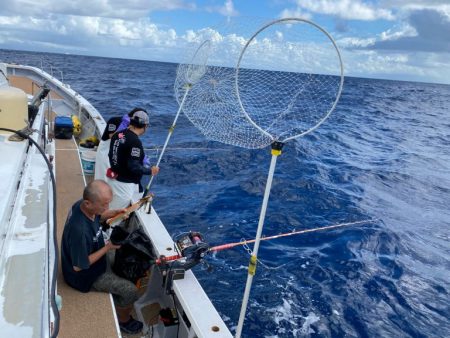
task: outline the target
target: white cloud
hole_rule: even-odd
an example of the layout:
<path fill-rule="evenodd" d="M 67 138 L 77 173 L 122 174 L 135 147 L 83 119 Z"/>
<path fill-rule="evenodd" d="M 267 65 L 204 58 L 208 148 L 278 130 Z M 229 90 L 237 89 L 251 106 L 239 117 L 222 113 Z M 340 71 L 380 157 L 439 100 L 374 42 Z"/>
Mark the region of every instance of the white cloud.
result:
<path fill-rule="evenodd" d="M 446 79 L 450 78 L 450 69 L 448 66 L 448 56 L 440 54 L 419 52 L 413 53 L 402 52 L 390 53 L 380 53 L 379 51 L 367 50 L 356 50 L 342 49 L 344 63 L 344 67 L 348 76 L 390 79 L 398 79 L 429 82 L 448 83 Z"/>
<path fill-rule="evenodd" d="M 5 2 L 0 9 L 0 14 L 16 15 L 46 16 L 50 13 L 63 15 L 86 16 L 95 16 L 107 18 L 112 18 L 133 19 L 147 16 L 150 12 L 158 10 L 191 9 L 195 9 L 195 5 L 188 3 L 182 0 L 167 0 L 163 1 L 157 0 L 130 0 L 126 1 L 118 0 L 80 0 L 76 1 L 70 0 L 10 0 Z"/>
<path fill-rule="evenodd" d="M 311 14 L 301 10 L 300 8 L 297 8 L 293 10 L 291 9 L 284 9 L 279 16 L 281 18 L 301 18 L 310 20 L 312 17 L 312 15 Z"/>
<path fill-rule="evenodd" d="M 176 31 L 171 24 L 159 25 L 149 17 L 152 12 L 187 8 L 193 14 L 209 11 L 231 18 L 239 17 L 237 2 L 230 0 L 214 0 L 217 6 L 200 8 L 193 0 L 171 0 L 167 1 L 145 0 L 78 0 L 8 0 L 0 8 L 0 39 L 1 47 L 57 52 L 68 51 L 73 53 L 180 62 L 192 47 L 208 39 L 221 46 L 222 52 L 214 56 L 214 63 L 235 66 L 236 59 L 250 35 L 266 21 L 243 22 L 219 31 L 210 28 Z M 316 15 L 328 25 L 327 29 L 335 38 L 343 53 L 348 74 L 355 76 L 388 77 L 416 75 L 426 81 L 427 75 L 438 82 L 448 82 L 450 69 L 449 52 L 450 0 L 430 0 L 426 1 L 410 0 L 295 0 L 296 7 L 280 11 L 280 18 L 300 17 L 314 21 Z M 282 52 L 280 45 L 291 38 L 280 30 L 270 39 L 261 40 L 258 48 L 253 49 L 253 59 L 247 58 L 249 63 L 270 62 L 273 57 L 289 65 L 290 61 L 301 58 L 302 54 L 292 45 Z M 371 28 L 357 36 L 353 20 L 366 21 L 365 25 Z M 332 31 L 330 22 L 325 21 L 327 17 L 332 18 L 338 33 Z M 384 21 L 382 26 L 377 26 L 379 18 Z M 396 19 L 392 24 L 385 21 Z M 318 54 L 317 59 L 323 55 Z"/>
<path fill-rule="evenodd" d="M 206 5 L 205 10 L 209 12 L 216 12 L 226 17 L 233 17 L 239 15 L 239 12 L 234 8 L 234 4 L 232 0 L 226 0 L 224 4 L 221 6 L 207 6 Z"/>
<path fill-rule="evenodd" d="M 387 9 L 389 8 L 399 10 L 414 10 L 429 9 L 433 9 L 449 13 L 450 9 L 450 4 L 448 0 L 383 0 L 379 2 L 379 6 Z"/>
<path fill-rule="evenodd" d="M 219 12 L 223 15 L 226 16 L 234 16 L 238 15 L 238 12 L 235 10 L 234 5 L 232 0 L 226 0 L 223 6 Z"/>
<path fill-rule="evenodd" d="M 412 26 L 405 24 L 407 25 L 403 25 L 400 29 L 389 29 L 385 31 L 380 34 L 380 40 L 383 41 L 392 40 L 396 40 L 405 37 L 412 37 L 417 36 L 417 31 Z"/>
<path fill-rule="evenodd" d="M 261 32 L 247 45 L 249 36 L 230 33 L 225 29 L 218 31 L 210 31 L 202 33 L 202 39 L 211 37 L 212 46 L 208 61 L 211 65 L 230 67 L 235 67 L 242 52 L 241 68 L 255 68 L 280 71 L 288 71 L 327 74 L 338 74 L 340 70 L 336 51 L 330 40 L 321 32 L 312 26 L 305 30 L 305 24 L 295 24 L 289 23 L 270 26 Z M 197 33 L 189 32 L 190 40 L 198 37 Z M 319 43 L 314 42 L 318 36 Z"/>
<path fill-rule="evenodd" d="M 50 17 L 42 19 L 34 17 L 0 17 L 0 41 L 4 44 L 19 44 L 19 48 L 39 50 L 45 48 L 49 51 L 69 51 L 82 54 L 88 52 L 96 54 L 106 49 L 109 56 L 138 58 L 142 56 L 141 48 L 155 49 L 159 48 L 180 46 L 180 48 L 188 42 L 178 36 L 173 28 L 161 29 L 147 18 L 143 18 L 136 20 L 127 20 L 111 18 L 57 15 L 51 15 Z M 172 61 L 176 61 L 175 57 L 168 59 L 167 53 L 163 55 L 151 55 L 147 53 L 146 58 Z M 135 47 L 130 53 L 129 47 Z"/>
<path fill-rule="evenodd" d="M 367 47 L 374 44 L 376 42 L 376 38 L 365 38 L 365 39 L 353 37 L 344 37 L 346 38 L 341 38 L 336 41 L 336 42 L 340 48 L 347 49 L 359 48 L 363 47 Z"/>
<path fill-rule="evenodd" d="M 0 16 L 0 25 L 16 25 L 20 23 L 22 21 L 22 17 L 18 16 L 9 16 L 11 17 L 5 16 Z"/>
<path fill-rule="evenodd" d="M 297 10 L 302 11 L 308 11 L 320 14 L 332 15 L 343 19 L 371 21 L 380 19 L 389 20 L 395 20 L 395 15 L 390 10 L 382 8 L 378 8 L 372 5 L 364 3 L 360 0 L 297 0 Z"/>
<path fill-rule="evenodd" d="M 406 22 L 401 30 L 393 31 L 389 31 L 382 33 L 379 41 L 375 42 L 371 48 L 379 50 L 391 51 L 417 51 L 450 53 L 450 18 L 440 11 L 429 9 L 422 9 L 409 12 L 407 17 L 404 18 Z"/>

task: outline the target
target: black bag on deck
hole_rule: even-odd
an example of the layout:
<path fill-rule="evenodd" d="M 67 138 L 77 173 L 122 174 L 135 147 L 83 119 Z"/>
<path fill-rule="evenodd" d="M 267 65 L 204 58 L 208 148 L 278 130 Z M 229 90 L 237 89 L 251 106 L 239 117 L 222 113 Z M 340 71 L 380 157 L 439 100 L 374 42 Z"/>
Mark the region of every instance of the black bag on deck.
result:
<path fill-rule="evenodd" d="M 115 227 L 111 235 L 111 241 L 114 243 L 121 244 L 120 248 L 115 251 L 115 260 L 112 269 L 117 275 L 135 283 L 142 277 L 144 277 L 151 266 L 151 260 L 156 258 L 153 253 L 151 241 L 142 228 L 138 228 L 126 236 L 124 234 L 125 230 L 119 227 Z M 118 241 L 113 238 L 119 238 L 122 239 Z"/>

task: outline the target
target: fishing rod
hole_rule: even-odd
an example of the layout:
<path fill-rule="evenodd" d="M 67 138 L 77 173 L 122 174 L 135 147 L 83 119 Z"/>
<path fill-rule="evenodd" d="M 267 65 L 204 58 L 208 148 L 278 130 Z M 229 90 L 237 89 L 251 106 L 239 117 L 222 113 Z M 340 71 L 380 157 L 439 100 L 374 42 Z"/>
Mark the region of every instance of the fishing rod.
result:
<path fill-rule="evenodd" d="M 256 239 L 244 240 L 237 242 L 224 244 L 211 247 L 205 243 L 201 234 L 197 232 L 190 232 L 177 238 L 175 242 L 179 254 L 168 256 L 163 256 L 151 262 L 159 265 L 166 264 L 166 263 L 180 260 L 191 256 L 195 256 L 198 258 L 203 258 L 208 253 L 213 252 L 213 253 L 233 248 L 237 246 L 242 246 L 256 242 Z M 344 227 L 352 225 L 371 223 L 378 221 L 378 219 L 371 219 L 367 220 L 343 223 L 309 229 L 299 230 L 266 237 L 261 237 L 260 240 L 263 241 L 296 235 Z"/>
<path fill-rule="evenodd" d="M 151 203 L 153 199 L 154 195 L 155 194 L 149 193 L 144 197 L 140 199 L 139 200 L 128 207 L 124 209 L 124 211 L 120 213 L 113 217 L 106 220 L 106 224 L 110 225 L 120 220 L 122 220 L 128 218 L 131 213 L 137 210 L 147 203 Z"/>
<path fill-rule="evenodd" d="M 151 264 L 157 264 L 162 271 L 163 279 L 163 286 L 168 294 L 172 291 L 173 281 L 184 278 L 185 272 L 202 262 L 206 263 L 203 259 L 209 252 L 216 252 L 232 248 L 236 246 L 243 245 L 256 242 L 257 239 L 247 240 L 219 245 L 211 247 L 205 241 L 202 235 L 198 232 L 189 231 L 191 232 L 181 234 L 174 239 L 175 248 L 178 254 L 171 256 L 161 256 L 157 259 L 150 261 Z M 319 231 L 332 229 L 364 223 L 374 222 L 377 220 L 360 221 L 344 223 L 321 227 L 311 229 L 299 230 L 267 237 L 258 238 L 261 240 L 269 240 L 278 238 Z M 249 264 L 249 269 L 256 270 L 256 258 L 253 264 Z"/>

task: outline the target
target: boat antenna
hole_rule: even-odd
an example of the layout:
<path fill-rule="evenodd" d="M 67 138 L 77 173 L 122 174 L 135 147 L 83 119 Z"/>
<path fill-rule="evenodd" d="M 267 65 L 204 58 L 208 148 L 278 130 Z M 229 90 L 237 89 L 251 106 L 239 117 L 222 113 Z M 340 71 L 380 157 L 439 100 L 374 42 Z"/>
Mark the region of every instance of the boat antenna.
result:
<path fill-rule="evenodd" d="M 209 139 L 229 144 L 252 149 L 261 148 L 271 145 L 271 160 L 253 249 L 249 264 L 247 280 L 238 324 L 235 337 L 240 338 L 253 278 L 256 271 L 257 256 L 277 159 L 285 143 L 306 135 L 320 126 L 330 115 L 336 106 L 341 94 L 344 80 L 342 59 L 338 48 L 330 34 L 317 24 L 301 18 L 286 18 L 267 22 L 244 37 L 229 34 L 235 40 L 246 40 L 244 47 L 239 50 L 234 68 L 216 64 L 207 67 L 205 74 L 191 89 L 182 109 L 191 122 Z M 225 45 L 221 51 L 222 58 L 232 49 Z M 214 60 L 216 55 L 211 55 L 209 59 Z M 229 41 L 226 36 L 222 41 Z"/>
<path fill-rule="evenodd" d="M 211 43 L 210 40 L 205 40 L 198 46 L 190 60 L 186 63 L 179 64 L 177 70 L 177 76 L 175 82 L 175 91 L 177 100 L 179 104 L 179 107 L 171 126 L 169 128 L 168 134 L 158 159 L 156 166 L 158 167 L 160 163 L 175 127 L 179 116 L 187 96 L 193 85 L 204 75 L 208 58 Z M 148 193 L 155 176 L 151 176 L 142 196 L 144 198 Z M 183 94 L 181 100 L 179 95 L 182 90 Z"/>

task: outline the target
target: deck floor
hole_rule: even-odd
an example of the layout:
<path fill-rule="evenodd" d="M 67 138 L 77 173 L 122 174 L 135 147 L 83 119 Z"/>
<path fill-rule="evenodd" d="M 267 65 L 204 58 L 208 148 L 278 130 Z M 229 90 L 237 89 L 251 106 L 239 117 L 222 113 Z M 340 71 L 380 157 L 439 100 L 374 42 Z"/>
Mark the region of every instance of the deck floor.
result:
<path fill-rule="evenodd" d="M 97 292 L 82 293 L 68 286 L 63 279 L 61 267 L 59 263 L 57 292 L 62 298 L 62 304 L 59 337 L 63 338 L 82 337 L 90 338 L 117 337 L 121 335 L 117 330 L 115 315 L 113 308 L 112 299 L 109 294 Z M 74 139 L 66 140 L 54 139 L 55 145 L 57 193 L 57 232 L 59 249 L 66 218 L 70 208 L 77 200 L 81 199 L 85 183 L 79 158 L 77 146 Z M 39 90 L 38 86 L 28 79 L 14 76 L 9 76 L 10 84 L 23 90 L 29 94 L 34 94 Z M 158 323 L 159 304 L 155 303 L 147 306 L 143 310 L 144 316 L 151 325 Z M 141 337 L 141 333 L 136 335 L 123 335 L 124 338 Z M 57 94 L 50 92 L 51 98 L 60 98 Z M 92 181 L 92 176 L 86 176 L 86 182 Z"/>
<path fill-rule="evenodd" d="M 70 337 L 118 337 L 110 294 L 96 292 L 82 293 L 69 287 L 64 281 L 60 267 L 58 277 L 58 294 L 62 295 L 63 303 L 61 311 L 61 317 L 59 337 L 63 338 Z M 81 198 L 84 186 L 83 176 L 78 154 L 77 147 L 74 140 L 61 140 L 56 140 L 56 169 L 57 191 L 57 204 L 58 242 L 61 240 L 64 224 L 69 210 L 74 203 Z"/>
<path fill-rule="evenodd" d="M 68 286 L 63 279 L 61 268 L 61 264 L 59 264 L 57 292 L 62 298 L 62 308 L 60 312 L 60 329 L 58 337 L 64 338 L 79 337 L 93 338 L 108 337 L 116 337 L 121 335 L 117 331 L 116 321 L 110 294 L 96 292 L 82 293 Z M 76 201 L 82 198 L 82 194 L 85 184 L 76 144 L 73 139 L 67 140 L 55 139 L 56 161 L 57 201 L 57 232 L 59 249 L 66 218 L 69 210 Z M 40 88 L 35 83 L 25 77 L 9 76 L 10 85 L 20 88 L 28 94 L 34 95 Z M 51 98 L 60 98 L 56 93 L 50 92 Z"/>

